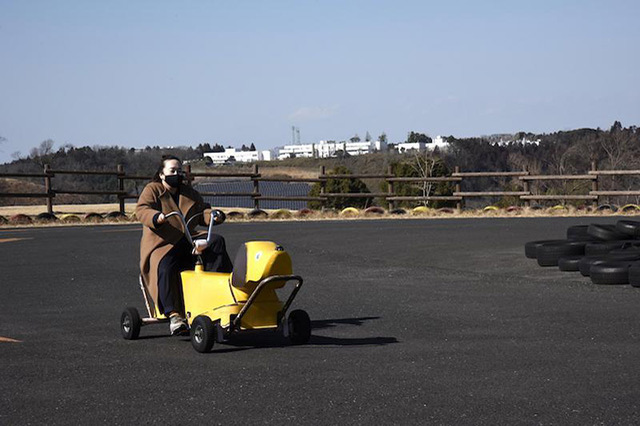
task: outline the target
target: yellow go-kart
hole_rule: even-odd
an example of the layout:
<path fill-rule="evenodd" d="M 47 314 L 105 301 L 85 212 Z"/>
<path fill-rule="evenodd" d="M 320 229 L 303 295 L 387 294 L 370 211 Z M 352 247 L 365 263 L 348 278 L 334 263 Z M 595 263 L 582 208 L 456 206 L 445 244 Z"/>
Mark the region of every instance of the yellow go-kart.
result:
<path fill-rule="evenodd" d="M 232 273 L 207 272 L 203 268 L 202 261 L 199 256 L 194 269 L 181 272 L 182 288 L 186 318 L 189 326 L 192 345 L 197 352 L 209 352 L 216 341 L 221 342 L 227 340 L 234 334 L 249 330 L 274 330 L 280 332 L 294 344 L 303 344 L 309 341 L 311 333 L 311 321 L 305 310 L 294 310 L 286 315 L 303 282 L 300 276 L 292 274 L 291 258 L 281 245 L 265 241 L 244 242 L 236 256 Z M 150 296 L 140 278 L 140 284 L 148 313 L 148 318 L 141 318 L 136 308 L 126 308 L 121 315 L 121 331 L 124 338 L 130 340 L 137 339 L 142 326 L 169 322 L 167 318 L 156 309 L 151 309 Z M 224 221 L 224 213 L 212 210 L 207 240 L 211 240 L 213 226 Z M 172 212 L 166 216 L 177 216 L 181 219 L 187 240 L 194 247 L 199 244 L 198 240 L 193 241 L 181 212 Z M 295 286 L 284 303 L 275 291 L 285 286 L 289 282 L 295 282 Z"/>

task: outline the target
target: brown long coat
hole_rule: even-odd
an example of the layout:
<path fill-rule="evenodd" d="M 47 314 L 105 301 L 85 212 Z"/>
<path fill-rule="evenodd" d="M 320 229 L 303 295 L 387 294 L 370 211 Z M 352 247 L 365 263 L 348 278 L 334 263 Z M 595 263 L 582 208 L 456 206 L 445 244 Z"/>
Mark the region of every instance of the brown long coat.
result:
<path fill-rule="evenodd" d="M 158 288 L 157 284 L 158 268 L 160 262 L 164 257 L 184 235 L 183 226 L 179 218 L 174 216 L 169 218 L 161 225 L 154 226 L 153 219 L 156 214 L 161 212 L 166 215 L 171 212 L 179 210 L 184 216 L 186 221 L 198 213 L 204 213 L 199 219 L 195 219 L 188 225 L 193 236 L 195 228 L 198 224 L 209 225 L 210 212 L 199 193 L 191 187 L 186 185 L 180 185 L 179 206 L 174 201 L 169 191 L 159 182 L 151 182 L 143 190 L 138 200 L 136 208 L 136 217 L 143 225 L 143 230 L 140 247 L 140 268 L 143 282 L 155 305 L 157 306 Z M 155 312 L 155 306 L 152 306 L 152 312 Z"/>

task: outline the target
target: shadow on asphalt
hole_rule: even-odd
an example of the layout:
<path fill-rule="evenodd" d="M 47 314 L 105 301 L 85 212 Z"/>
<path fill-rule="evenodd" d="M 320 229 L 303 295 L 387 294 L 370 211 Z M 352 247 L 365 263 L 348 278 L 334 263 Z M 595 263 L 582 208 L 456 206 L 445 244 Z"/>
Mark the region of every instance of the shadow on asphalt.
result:
<path fill-rule="evenodd" d="M 312 326 L 312 329 L 317 329 L 332 328 L 339 324 L 345 324 L 361 326 L 365 321 L 373 320 L 377 320 L 381 317 L 370 317 L 348 318 L 338 319 L 316 320 L 311 322 Z"/>
<path fill-rule="evenodd" d="M 241 334 L 234 335 L 230 340 L 224 342 L 224 346 L 232 346 L 226 348 L 218 346 L 214 346 L 213 352 L 220 353 L 233 352 L 251 349 L 265 348 L 284 347 L 292 346 L 287 339 L 279 334 L 267 332 L 245 332 Z M 304 345 L 300 345 L 297 347 L 314 346 L 355 346 L 376 345 L 378 346 L 391 344 L 400 342 L 394 337 L 371 337 L 341 338 L 326 336 L 312 335 L 308 344 Z M 342 325 L 352 325 L 361 326 L 365 321 L 378 319 L 381 317 L 360 317 L 358 318 L 350 318 L 319 320 L 312 321 L 312 331 L 323 329 L 333 328 Z"/>
<path fill-rule="evenodd" d="M 249 349 L 283 347 L 292 346 L 286 338 L 277 333 L 261 331 L 249 332 L 246 331 L 241 334 L 236 334 L 229 340 L 224 342 L 223 346 L 232 346 L 226 348 L 218 346 L 214 346 L 214 352 L 221 353 L 241 351 Z M 319 346 L 353 346 L 376 345 L 380 346 L 400 342 L 394 337 L 375 337 L 341 338 L 326 336 L 312 335 L 308 345 L 299 345 L 302 347 L 310 345 Z M 316 320 L 312 321 L 312 330 L 318 330 L 334 328 L 341 325 L 351 325 L 360 326 L 367 321 L 380 319 L 376 316 L 372 317 L 342 318 L 338 319 Z M 155 335 L 142 335 L 137 338 L 140 340 L 154 339 L 163 338 L 172 338 L 167 334 Z M 176 337 L 185 342 L 190 342 L 189 336 L 184 334 Z"/>

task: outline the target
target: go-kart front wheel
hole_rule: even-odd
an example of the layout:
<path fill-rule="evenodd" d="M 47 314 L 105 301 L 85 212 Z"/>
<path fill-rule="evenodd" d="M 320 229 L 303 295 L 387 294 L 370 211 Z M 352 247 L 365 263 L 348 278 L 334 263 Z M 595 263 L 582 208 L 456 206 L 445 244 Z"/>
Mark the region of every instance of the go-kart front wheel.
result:
<path fill-rule="evenodd" d="M 120 323 L 121 332 L 124 339 L 130 340 L 134 340 L 138 338 L 140 331 L 142 323 L 140 316 L 136 308 L 128 307 L 122 313 Z"/>
<path fill-rule="evenodd" d="M 213 323 L 209 317 L 201 315 L 195 318 L 192 324 L 190 333 L 192 346 L 197 351 L 201 353 L 206 353 L 210 351 L 215 342 L 216 330 Z"/>
<path fill-rule="evenodd" d="M 289 338 L 292 343 L 297 345 L 306 343 L 310 340 L 311 332 L 311 322 L 309 316 L 305 310 L 294 310 L 289 315 L 288 320 Z"/>

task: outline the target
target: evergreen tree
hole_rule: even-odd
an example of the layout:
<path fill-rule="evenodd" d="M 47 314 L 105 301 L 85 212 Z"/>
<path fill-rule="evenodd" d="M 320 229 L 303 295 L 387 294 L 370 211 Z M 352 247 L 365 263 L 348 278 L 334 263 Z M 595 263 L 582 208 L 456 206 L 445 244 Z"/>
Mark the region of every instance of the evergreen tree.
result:
<path fill-rule="evenodd" d="M 325 193 L 369 193 L 367 186 L 360 179 L 354 178 L 338 178 L 334 179 L 330 178 L 326 181 Z M 325 206 L 332 209 L 343 209 L 347 207 L 352 207 L 363 208 L 369 205 L 371 199 L 363 198 L 330 197 L 326 200 Z M 329 174 L 336 175 L 345 175 L 352 174 L 350 170 L 343 166 L 338 166 L 332 170 Z M 321 190 L 321 183 L 315 183 L 312 187 L 310 193 L 310 197 L 319 197 Z M 310 208 L 314 208 L 318 209 L 322 207 L 323 203 L 314 201 L 309 203 Z"/>

